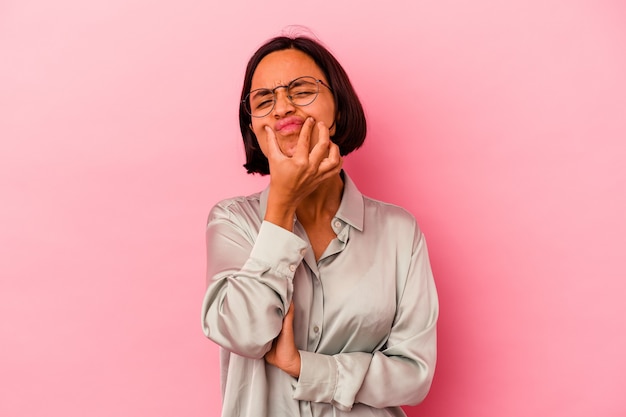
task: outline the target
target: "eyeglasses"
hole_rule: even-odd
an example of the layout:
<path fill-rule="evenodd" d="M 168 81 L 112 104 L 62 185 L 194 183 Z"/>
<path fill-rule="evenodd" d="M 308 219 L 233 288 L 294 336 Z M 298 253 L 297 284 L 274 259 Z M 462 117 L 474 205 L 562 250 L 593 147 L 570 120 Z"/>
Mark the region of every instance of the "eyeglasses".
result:
<path fill-rule="evenodd" d="M 286 93 L 287 97 L 292 104 L 300 107 L 309 105 L 314 102 L 319 93 L 319 84 L 323 85 L 332 92 L 332 89 L 324 82 L 311 76 L 303 76 L 293 80 L 287 85 L 281 85 L 271 89 L 264 88 L 252 90 L 245 98 L 242 102 L 247 113 L 253 117 L 259 118 L 264 117 L 271 113 L 275 106 L 277 98 L 276 91 L 281 88 L 286 88 Z"/>

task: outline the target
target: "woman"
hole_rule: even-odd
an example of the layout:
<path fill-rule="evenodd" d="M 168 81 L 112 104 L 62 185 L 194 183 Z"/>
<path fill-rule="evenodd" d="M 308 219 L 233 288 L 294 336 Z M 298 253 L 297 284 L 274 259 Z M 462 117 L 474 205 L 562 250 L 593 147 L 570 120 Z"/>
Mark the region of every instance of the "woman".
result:
<path fill-rule="evenodd" d="M 275 417 L 290 416 L 404 416 L 400 406 L 419 403 L 430 389 L 436 358 L 436 329 L 438 302 L 424 238 L 412 215 L 401 208 L 364 197 L 342 169 L 342 157 L 358 148 L 364 141 L 366 130 L 364 112 L 344 70 L 328 50 L 308 37 L 277 37 L 262 45 L 248 62 L 241 95 L 240 126 L 246 150 L 248 173 L 270 174 L 269 187 L 260 193 L 221 201 L 210 211 L 207 229 L 207 289 L 201 313 L 205 335 L 221 346 L 223 416 Z"/>

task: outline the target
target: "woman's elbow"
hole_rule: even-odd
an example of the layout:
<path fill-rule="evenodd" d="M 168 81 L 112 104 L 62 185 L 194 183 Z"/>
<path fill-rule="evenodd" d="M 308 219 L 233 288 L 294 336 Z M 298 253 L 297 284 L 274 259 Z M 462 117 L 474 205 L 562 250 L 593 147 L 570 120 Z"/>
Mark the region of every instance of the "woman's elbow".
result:
<path fill-rule="evenodd" d="M 260 359 L 264 357 L 267 352 L 271 349 L 273 338 L 263 337 L 252 331 L 240 331 L 236 334 L 230 331 L 228 326 L 224 323 L 215 323 L 211 324 L 205 319 L 202 326 L 204 335 L 218 345 L 227 350 L 240 356 L 253 359 Z"/>

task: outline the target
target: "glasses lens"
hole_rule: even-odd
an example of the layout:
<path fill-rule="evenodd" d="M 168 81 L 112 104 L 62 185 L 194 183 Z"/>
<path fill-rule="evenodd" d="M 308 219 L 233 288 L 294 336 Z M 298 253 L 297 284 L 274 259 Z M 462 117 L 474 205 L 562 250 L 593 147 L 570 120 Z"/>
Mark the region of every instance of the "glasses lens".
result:
<path fill-rule="evenodd" d="M 249 114 L 255 117 L 261 117 L 265 116 L 270 113 L 273 107 L 275 98 L 274 94 L 271 90 L 267 89 L 259 89 L 251 92 L 247 97 L 245 101 L 246 110 L 247 110 Z"/>
<path fill-rule="evenodd" d="M 319 84 L 315 78 L 306 76 L 308 77 L 301 77 L 292 81 L 289 85 L 288 90 L 288 95 L 293 104 L 300 106 L 305 106 L 311 104 L 317 97 L 319 90 Z"/>

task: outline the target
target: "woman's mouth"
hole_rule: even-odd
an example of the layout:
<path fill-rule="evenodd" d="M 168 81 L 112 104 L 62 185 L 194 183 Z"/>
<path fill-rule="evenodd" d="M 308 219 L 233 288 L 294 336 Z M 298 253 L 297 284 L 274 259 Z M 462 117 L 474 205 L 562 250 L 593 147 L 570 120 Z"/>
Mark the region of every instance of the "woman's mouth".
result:
<path fill-rule="evenodd" d="M 291 116 L 278 120 L 275 125 L 274 130 L 282 135 L 287 135 L 292 134 L 299 131 L 304 123 L 304 121 L 302 118 L 295 116 Z"/>

